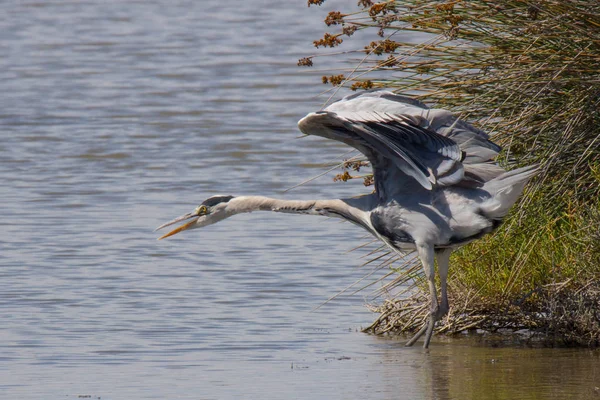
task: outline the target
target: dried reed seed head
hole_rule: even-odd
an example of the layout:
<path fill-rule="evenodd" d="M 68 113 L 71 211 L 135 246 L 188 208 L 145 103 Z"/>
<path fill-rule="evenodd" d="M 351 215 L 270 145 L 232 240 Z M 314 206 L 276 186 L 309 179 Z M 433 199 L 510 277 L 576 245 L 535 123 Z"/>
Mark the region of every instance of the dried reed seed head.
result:
<path fill-rule="evenodd" d="M 362 7 L 365 8 L 371 7 L 373 4 L 372 0 L 359 0 L 357 4 L 357 5 Z"/>
<path fill-rule="evenodd" d="M 386 39 L 381 41 L 377 42 L 376 41 L 372 42 L 367 46 L 365 46 L 365 51 L 377 55 L 381 55 L 384 53 L 394 53 L 399 46 L 400 48 L 400 44 L 396 42 L 389 39 Z"/>
<path fill-rule="evenodd" d="M 342 39 L 338 37 L 342 34 L 334 35 L 333 35 L 329 33 L 325 33 L 323 38 L 315 41 L 313 42 L 315 47 L 319 48 L 320 46 L 327 47 L 332 47 L 332 48 L 337 46 L 343 42 L 343 39 Z"/>
<path fill-rule="evenodd" d="M 330 83 L 334 86 L 338 86 L 342 84 L 345 80 L 346 79 L 344 75 L 340 74 L 341 75 L 333 75 L 328 77 L 324 76 L 322 78 L 322 82 L 325 84 Z"/>
<path fill-rule="evenodd" d="M 355 82 L 352 84 L 350 90 L 355 91 L 359 89 L 363 89 L 368 90 L 374 88 L 374 83 L 370 80 L 364 80 L 366 81 L 361 81 Z"/>
<path fill-rule="evenodd" d="M 310 67 L 313 66 L 313 62 L 311 57 L 305 57 L 300 59 L 299 58 L 297 65 L 300 66 L 306 66 Z"/>
<path fill-rule="evenodd" d="M 361 167 L 368 166 L 370 165 L 370 163 L 366 161 L 345 161 L 343 165 L 343 168 L 351 168 L 356 171 L 359 172 Z"/>
<path fill-rule="evenodd" d="M 374 185 L 374 176 L 372 175 L 368 175 L 363 178 L 363 183 L 365 187 L 371 186 Z"/>
<path fill-rule="evenodd" d="M 345 23 L 343 19 L 346 15 L 338 11 L 330 11 L 328 15 L 324 21 L 327 26 L 342 24 Z"/>
<path fill-rule="evenodd" d="M 376 19 L 375 17 L 380 14 L 385 15 L 391 12 L 396 12 L 397 10 L 394 2 L 381 2 L 383 3 L 378 3 L 374 4 L 370 7 L 368 12 L 371 17 L 372 17 L 374 21 Z"/>
<path fill-rule="evenodd" d="M 323 4 L 325 0 L 308 0 L 307 4 L 309 8 L 311 5 L 315 5 L 319 6 Z"/>
<path fill-rule="evenodd" d="M 355 178 L 349 174 L 348 171 L 344 171 L 343 173 L 339 174 L 336 175 L 333 179 L 334 183 L 335 182 L 341 181 L 346 182 L 349 180 Z"/>
<path fill-rule="evenodd" d="M 349 36 L 353 35 L 357 28 L 355 25 L 347 25 L 343 27 L 342 32 L 344 35 Z"/>

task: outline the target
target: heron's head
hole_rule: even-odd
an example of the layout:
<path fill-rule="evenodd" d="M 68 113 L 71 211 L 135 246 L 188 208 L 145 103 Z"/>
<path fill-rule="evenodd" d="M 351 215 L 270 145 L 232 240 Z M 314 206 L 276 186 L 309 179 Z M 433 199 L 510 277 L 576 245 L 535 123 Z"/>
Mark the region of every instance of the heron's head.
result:
<path fill-rule="evenodd" d="M 226 195 L 219 195 L 208 198 L 191 212 L 177 218 L 158 227 L 155 231 L 177 223 L 182 221 L 189 220 L 182 225 L 162 236 L 158 240 L 171 236 L 183 231 L 202 227 L 213 224 L 222 220 L 231 215 L 227 210 L 228 202 L 235 197 L 234 196 Z"/>

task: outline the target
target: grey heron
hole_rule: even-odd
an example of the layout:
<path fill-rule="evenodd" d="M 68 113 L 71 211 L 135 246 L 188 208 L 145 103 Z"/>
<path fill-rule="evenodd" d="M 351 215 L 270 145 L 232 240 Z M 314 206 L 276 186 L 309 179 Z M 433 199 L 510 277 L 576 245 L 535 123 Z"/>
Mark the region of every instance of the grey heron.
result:
<path fill-rule="evenodd" d="M 180 232 L 210 225 L 237 214 L 258 211 L 316 215 L 341 218 L 365 229 L 401 256 L 407 251 L 417 250 L 429 287 L 431 304 L 429 316 L 420 330 L 406 344 L 411 347 L 425 333 L 424 348 L 428 347 L 437 321 L 448 313 L 447 282 L 450 255 L 453 250 L 486 234 L 497 228 L 523 190 L 526 183 L 537 171 L 534 165 L 507 171 L 494 161 L 501 148 L 491 141 L 486 133 L 457 118 L 447 110 L 430 108 L 420 101 L 386 91 L 372 91 L 348 96 L 320 111 L 309 114 L 298 122 L 303 133 L 343 142 L 363 153 L 372 166 L 375 189 L 373 193 L 353 198 L 325 200 L 283 200 L 260 196 L 214 196 L 207 199 L 191 212 L 162 225 L 157 230 L 185 220 L 185 223 L 159 238 L 165 238 Z M 439 303 L 434 279 L 436 259 L 442 299 Z"/>

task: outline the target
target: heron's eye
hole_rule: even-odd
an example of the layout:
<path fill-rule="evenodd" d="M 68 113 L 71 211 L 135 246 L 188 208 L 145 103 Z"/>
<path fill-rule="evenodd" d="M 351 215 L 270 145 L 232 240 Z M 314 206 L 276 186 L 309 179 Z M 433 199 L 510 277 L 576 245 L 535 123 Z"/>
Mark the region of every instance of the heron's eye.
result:
<path fill-rule="evenodd" d="M 204 215 L 208 214 L 208 210 L 206 206 L 204 205 L 202 205 L 198 207 L 198 215 Z"/>

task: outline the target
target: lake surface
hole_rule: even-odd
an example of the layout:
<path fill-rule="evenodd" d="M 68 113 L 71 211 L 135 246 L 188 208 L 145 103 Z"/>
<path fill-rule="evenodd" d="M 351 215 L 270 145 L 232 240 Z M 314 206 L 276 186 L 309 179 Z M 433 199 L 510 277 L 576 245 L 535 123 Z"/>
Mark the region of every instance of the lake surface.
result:
<path fill-rule="evenodd" d="M 336 198 L 366 191 L 360 184 L 331 184 L 331 174 L 283 195 L 284 190 L 324 170 L 324 165 L 348 151 L 343 145 L 314 138 L 299 138 L 296 121 L 325 102 L 319 71 L 296 67 L 296 59 L 315 53 L 311 43 L 329 29 L 321 23 L 329 9 L 355 7 L 356 0 L 328 0 L 326 8 L 306 7 L 306 0 L 279 2 L 243 1 L 4 1 L 0 6 L 0 195 L 0 399 L 238 399 L 600 399 L 600 352 L 569 349 L 495 348 L 475 339 L 434 337 L 430 351 L 402 347 L 404 339 L 367 335 L 359 331 L 376 317 L 364 307 L 371 290 L 341 296 L 316 310 L 324 301 L 371 271 L 360 267 L 365 251 L 348 251 L 366 240 L 364 232 L 350 224 L 310 217 L 253 213 L 158 243 L 153 229 L 215 194 L 261 194 L 291 198 Z M 333 65 L 324 59 L 315 68 Z"/>

